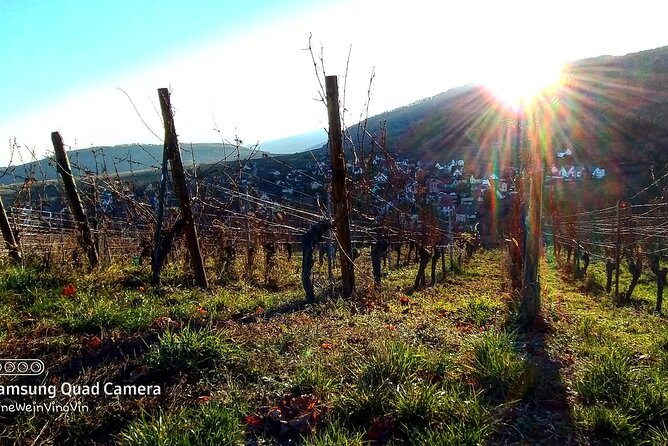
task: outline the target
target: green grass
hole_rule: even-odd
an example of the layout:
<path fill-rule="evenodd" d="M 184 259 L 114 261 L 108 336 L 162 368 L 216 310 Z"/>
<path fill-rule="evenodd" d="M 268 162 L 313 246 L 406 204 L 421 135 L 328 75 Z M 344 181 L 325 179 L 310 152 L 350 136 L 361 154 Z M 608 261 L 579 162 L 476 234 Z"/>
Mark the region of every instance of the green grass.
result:
<path fill-rule="evenodd" d="M 230 341 L 224 339 L 220 334 L 212 332 L 207 328 L 196 330 L 187 326 L 178 332 L 168 330 L 161 335 L 157 344 L 152 345 L 145 356 L 145 363 L 154 370 L 164 373 L 175 373 L 180 371 L 199 374 L 207 372 L 221 366 L 228 366 L 233 367 L 240 364 L 243 359 L 243 352 Z"/>
<path fill-rule="evenodd" d="M 668 436 L 668 331 L 665 316 L 653 313 L 655 290 L 650 276 L 643 277 L 630 304 L 619 306 L 601 289 L 603 266 L 593 262 L 588 277 L 577 280 L 551 256 L 541 264 L 541 292 L 545 324 L 533 332 L 517 331 L 512 324 L 515 309 L 505 276 L 503 252 L 480 252 L 455 274 L 439 275 L 435 286 L 413 292 L 416 265 L 385 271 L 379 291 L 371 285 L 367 249 L 357 261 L 357 297 L 349 300 L 325 294 L 326 268 L 316 266 L 315 280 L 321 290 L 315 303 L 304 302 L 298 271 L 299 255 L 290 263 L 279 253 L 275 271 L 266 272 L 260 263 L 246 279 L 241 257 L 224 273 L 213 258 L 207 264 L 212 286 L 207 292 L 190 286 L 189 266 L 179 262 L 167 264 L 164 285 L 157 290 L 149 286 L 150 266 L 118 263 L 86 273 L 65 265 L 49 270 L 30 266 L 23 270 L 0 264 L 0 346 L 7 355 L 28 356 L 34 353 L 48 359 L 50 372 L 56 379 L 83 383 L 97 380 L 127 382 L 136 370 L 149 370 L 137 382 L 159 383 L 162 396 L 99 400 L 83 397 L 96 411 L 60 419 L 41 414 L 21 417 L 5 429 L 2 440 L 9 443 L 80 444 L 254 444 L 363 445 L 379 439 L 386 445 L 563 444 L 664 444 Z M 253 430 L 244 423 L 248 415 L 265 416 L 288 395 L 313 395 L 317 420 L 304 431 Z M 77 288 L 72 296 L 62 294 L 67 283 Z M 622 272 L 621 290 L 628 285 L 628 273 Z M 91 347 L 96 336 L 103 339 L 102 346 Z M 305 413 L 285 415 L 291 420 Z"/>
<path fill-rule="evenodd" d="M 360 385 L 371 387 L 388 386 L 410 382 L 416 378 L 418 372 L 425 368 L 427 356 L 423 349 L 419 347 L 412 347 L 400 341 L 386 341 L 374 344 L 367 356 L 359 358 L 354 366 L 357 370 Z"/>
<path fill-rule="evenodd" d="M 119 445 L 143 446 L 203 446 L 207 445 L 236 446 L 243 443 L 245 433 L 239 415 L 218 404 L 209 404 L 198 408 L 188 409 L 175 414 L 160 412 L 152 417 L 145 414 L 140 418 L 132 423 L 119 435 Z"/>
<path fill-rule="evenodd" d="M 505 332 L 490 331 L 481 335 L 473 341 L 472 350 L 473 355 L 472 372 L 473 377 L 479 382 L 487 395 L 491 397 L 504 399 L 510 396 L 516 397 L 522 394 L 525 387 L 529 384 L 525 381 L 527 377 L 527 361 L 518 350 L 517 343 L 513 335 Z"/>
<path fill-rule="evenodd" d="M 576 280 L 572 278 L 570 268 L 564 268 L 559 273 L 553 261 L 546 270 L 546 296 L 552 319 L 555 323 L 554 348 L 571 363 L 568 380 L 577 394 L 577 401 L 572 410 L 575 427 L 583 437 L 596 440 L 606 444 L 663 444 L 667 437 L 668 413 L 668 380 L 665 374 L 665 354 L 668 341 L 664 316 L 654 313 L 655 285 L 652 275 L 645 272 L 636 289 L 630 303 L 620 303 L 605 291 L 605 268 L 602 262 L 591 263 L 587 277 Z M 620 278 L 620 292 L 624 292 L 631 279 L 624 266 Z"/>

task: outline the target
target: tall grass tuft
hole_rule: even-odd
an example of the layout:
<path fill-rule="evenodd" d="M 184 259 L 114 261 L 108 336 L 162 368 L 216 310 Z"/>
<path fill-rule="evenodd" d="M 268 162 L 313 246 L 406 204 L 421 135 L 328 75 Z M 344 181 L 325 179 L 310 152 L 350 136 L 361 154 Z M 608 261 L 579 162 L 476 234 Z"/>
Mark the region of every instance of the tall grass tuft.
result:
<path fill-rule="evenodd" d="M 575 388 L 583 402 L 590 405 L 601 402 L 617 403 L 622 401 L 626 396 L 632 385 L 632 376 L 630 368 L 630 359 L 628 353 L 623 350 L 612 348 L 605 348 L 593 357 L 590 364 L 576 381 Z"/>
<path fill-rule="evenodd" d="M 151 346 L 145 357 L 145 363 L 150 367 L 160 372 L 173 372 L 180 371 L 187 372 L 202 373 L 220 366 L 235 366 L 240 365 L 242 358 L 242 351 L 235 345 L 226 341 L 219 335 L 204 329 L 196 330 L 187 326 L 179 332 L 167 331 L 160 337 L 158 343 Z"/>
<path fill-rule="evenodd" d="M 400 341 L 389 341 L 391 342 L 377 344 L 373 347 L 367 358 L 358 360 L 356 365 L 360 375 L 360 382 L 369 386 L 377 386 L 385 384 L 398 384 L 412 381 L 417 375 L 419 370 L 423 369 L 427 362 L 427 356 L 425 351 L 419 347 L 412 347 Z"/>
<path fill-rule="evenodd" d="M 473 374 L 489 397 L 505 399 L 511 393 L 519 394 L 527 383 L 523 382 L 528 370 L 528 364 L 525 358 L 516 351 L 514 339 L 507 332 L 489 331 L 484 334 L 473 343 Z"/>
<path fill-rule="evenodd" d="M 145 414 L 127 427 L 119 436 L 120 445 L 145 446 L 201 446 L 208 445 L 235 446 L 243 443 L 245 433 L 244 428 L 237 414 L 228 409 L 217 404 L 210 404 L 194 409 L 187 409 L 175 414 L 160 412 L 156 417 L 150 417 Z"/>

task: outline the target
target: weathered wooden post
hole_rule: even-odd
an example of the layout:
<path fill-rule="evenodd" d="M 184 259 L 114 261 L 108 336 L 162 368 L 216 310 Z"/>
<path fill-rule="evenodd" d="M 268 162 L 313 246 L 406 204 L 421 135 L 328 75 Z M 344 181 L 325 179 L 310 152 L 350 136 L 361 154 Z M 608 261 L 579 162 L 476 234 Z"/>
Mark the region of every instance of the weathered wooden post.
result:
<path fill-rule="evenodd" d="M 621 248 L 621 208 L 622 206 L 621 201 L 617 201 L 617 214 L 616 233 L 615 256 L 615 300 L 619 294 L 619 284 Z"/>
<path fill-rule="evenodd" d="M 190 194 L 187 187 L 186 180 L 175 128 L 168 88 L 160 88 L 158 92 L 165 132 L 164 145 L 167 149 L 167 157 L 170 162 L 174 192 L 178 200 L 182 218 L 185 224 L 184 230 L 187 244 L 190 255 L 190 261 L 195 273 L 195 280 L 197 285 L 203 288 L 207 288 L 208 284 L 203 262 L 190 201 Z"/>
<path fill-rule="evenodd" d="M 452 216 L 453 210 L 451 207 L 448 216 L 448 249 L 449 253 L 450 269 L 454 271 L 454 255 L 453 257 L 454 241 L 452 227 Z"/>
<path fill-rule="evenodd" d="M 160 183 L 158 196 L 156 224 L 153 255 L 152 262 L 152 286 L 160 286 L 160 275 L 162 266 L 161 255 L 161 241 L 162 227 L 164 216 L 164 204 L 168 171 L 168 148 L 166 144 L 167 138 L 165 138 L 165 143 L 163 147 L 163 157 L 162 162 Z"/>
<path fill-rule="evenodd" d="M 341 250 L 340 260 L 343 292 L 344 297 L 350 297 L 354 291 L 355 281 L 349 218 L 349 206 L 346 188 L 346 175 L 338 94 L 338 76 L 326 76 L 326 103 L 328 111 L 330 157 L 332 174 L 332 198 L 334 209 L 334 225 L 336 229 L 336 237 Z"/>
<path fill-rule="evenodd" d="M 540 157 L 541 151 L 537 144 L 536 131 L 530 137 L 529 156 L 531 169 L 529 183 L 529 201 L 525 238 L 526 242 L 524 247 L 523 282 L 522 296 L 520 308 L 521 318 L 524 325 L 529 326 L 533 324 L 540 312 L 541 301 L 540 296 L 540 287 L 538 275 L 539 259 L 541 240 L 541 219 L 543 188 L 543 171 Z M 533 125 L 536 125 L 534 120 Z"/>
<path fill-rule="evenodd" d="M 1 197 L 0 198 L 0 229 L 7 246 L 10 257 L 15 265 L 22 265 L 22 256 L 21 249 L 15 238 L 14 232 L 11 227 Z"/>
<path fill-rule="evenodd" d="M 70 162 L 64 147 L 63 141 L 59 132 L 52 132 L 51 137 L 54 148 L 56 165 L 59 174 L 63 182 L 67 204 L 77 224 L 80 236 L 80 242 L 83 249 L 87 254 L 91 267 L 96 267 L 99 262 L 99 256 L 97 246 L 94 239 L 92 230 L 81 200 L 71 168 Z"/>

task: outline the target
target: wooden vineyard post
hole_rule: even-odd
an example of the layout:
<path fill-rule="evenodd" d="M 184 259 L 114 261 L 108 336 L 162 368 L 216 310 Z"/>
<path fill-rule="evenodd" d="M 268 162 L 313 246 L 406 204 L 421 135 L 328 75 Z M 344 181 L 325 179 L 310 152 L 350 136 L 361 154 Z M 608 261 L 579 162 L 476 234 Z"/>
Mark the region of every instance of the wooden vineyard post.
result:
<path fill-rule="evenodd" d="M 157 207 L 156 228 L 154 242 L 154 248 L 152 262 L 152 286 L 160 286 L 160 276 L 162 265 L 161 252 L 161 239 L 162 227 L 164 216 L 164 202 L 166 191 L 166 187 L 168 171 L 168 149 L 166 143 L 163 148 L 163 155 L 159 191 Z"/>
<path fill-rule="evenodd" d="M 22 255 L 20 247 L 15 238 L 14 232 L 11 228 L 1 197 L 0 198 L 0 229 L 7 246 L 9 254 L 14 264 L 21 265 L 22 261 Z"/>
<path fill-rule="evenodd" d="M 167 150 L 167 157 L 170 163 L 174 192 L 179 202 L 179 206 L 185 226 L 184 230 L 192 267 L 194 271 L 196 284 L 204 289 L 208 287 L 207 279 L 190 202 L 190 194 L 187 187 L 186 180 L 175 128 L 168 88 L 160 88 L 158 92 L 165 132 L 164 146 Z"/>
<path fill-rule="evenodd" d="M 354 291 L 355 283 L 351 236 L 350 235 L 349 206 L 346 188 L 346 177 L 338 94 L 338 76 L 326 76 L 326 101 L 328 113 L 330 158 L 332 174 L 332 198 L 334 209 L 334 219 L 333 223 L 336 229 L 336 237 L 341 250 L 340 260 L 343 292 L 344 297 L 350 297 Z"/>
<path fill-rule="evenodd" d="M 448 214 L 448 246 L 450 266 L 450 270 L 454 270 L 453 246 L 454 240 L 453 241 L 452 223 L 452 213 L 454 209 L 450 208 L 450 212 Z"/>
<path fill-rule="evenodd" d="M 529 192 L 527 224 L 524 229 L 526 242 L 524 246 L 523 285 L 520 310 L 522 322 L 526 326 L 531 326 L 539 315 L 541 303 L 540 296 L 540 287 L 538 275 L 539 259 L 541 240 L 541 220 L 543 185 L 542 168 L 539 157 L 540 150 L 532 150 L 530 155 L 532 162 L 529 183 Z"/>
<path fill-rule="evenodd" d="M 99 262 L 99 255 L 92 231 L 81 200 L 71 168 L 70 162 L 64 147 L 63 141 L 59 132 L 52 132 L 51 137 L 54 148 L 56 164 L 57 170 L 63 181 L 67 204 L 77 224 L 80 235 L 80 242 L 82 247 L 87 254 L 91 267 L 96 267 Z"/>
<path fill-rule="evenodd" d="M 616 300 L 619 293 L 619 277 L 620 273 L 621 241 L 621 201 L 617 201 L 617 214 L 616 233 L 615 256 L 615 298 Z"/>

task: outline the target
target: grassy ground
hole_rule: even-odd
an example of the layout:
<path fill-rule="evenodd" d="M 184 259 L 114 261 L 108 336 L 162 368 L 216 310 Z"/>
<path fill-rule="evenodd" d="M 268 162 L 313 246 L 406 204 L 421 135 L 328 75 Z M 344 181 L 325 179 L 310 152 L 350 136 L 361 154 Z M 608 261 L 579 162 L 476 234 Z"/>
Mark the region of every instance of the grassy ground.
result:
<path fill-rule="evenodd" d="M 213 288 L 206 292 L 184 286 L 191 280 L 177 265 L 168 266 L 162 289 L 148 287 L 149 267 L 116 264 L 86 275 L 62 265 L 57 271 L 3 266 L 0 275 L 0 346 L 4 357 L 37 357 L 45 362 L 48 374 L 35 378 L 0 379 L 0 384 L 90 384 L 101 382 L 160 387 L 160 395 L 138 396 L 57 395 L 57 403 L 79 402 L 88 406 L 88 412 L 48 413 L 0 413 L 0 442 L 8 444 L 246 445 L 275 444 L 334 445 L 391 444 L 437 445 L 464 444 L 668 444 L 668 402 L 664 402 L 668 383 L 668 336 L 663 315 L 652 314 L 655 290 L 649 276 L 642 279 L 631 303 L 619 308 L 601 288 L 605 278 L 603 265 L 592 263 L 588 278 L 575 280 L 565 265 L 548 255 L 541 267 L 544 323 L 527 333 L 514 324 L 515 306 L 505 278 L 505 254 L 493 251 L 477 254 L 456 273 L 450 272 L 433 287 L 412 292 L 416 265 L 389 270 L 379 291 L 374 289 L 364 266 L 358 272 L 358 297 L 347 302 L 325 291 L 317 303 L 304 302 L 296 262 L 289 262 L 281 254 L 274 269 L 267 274 L 261 268 L 245 279 L 240 261 L 223 274 L 215 261 L 209 265 Z M 18 397 L 25 401 L 49 401 L 49 397 Z M 322 284 L 325 270 L 321 267 L 316 282 Z M 625 289 L 628 275 L 623 273 L 620 289 Z"/>

